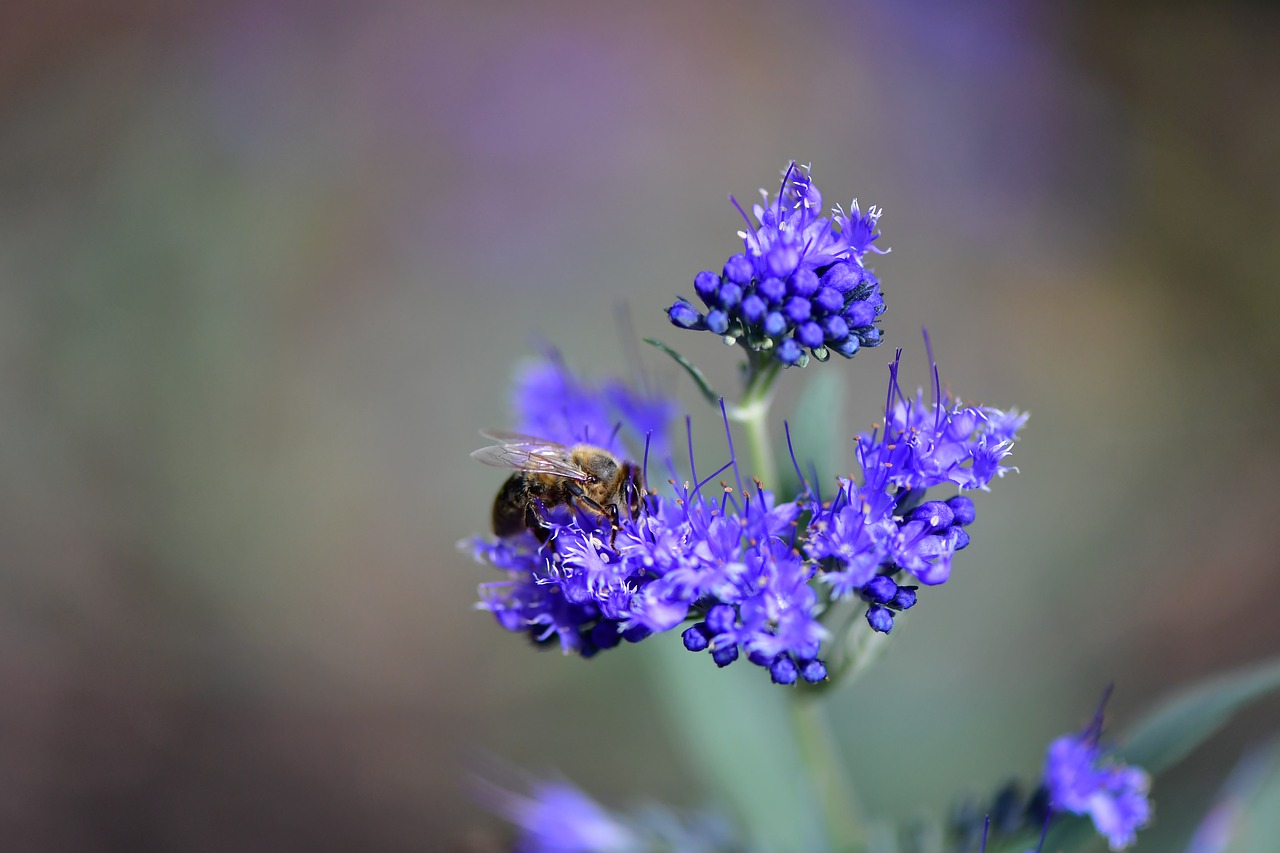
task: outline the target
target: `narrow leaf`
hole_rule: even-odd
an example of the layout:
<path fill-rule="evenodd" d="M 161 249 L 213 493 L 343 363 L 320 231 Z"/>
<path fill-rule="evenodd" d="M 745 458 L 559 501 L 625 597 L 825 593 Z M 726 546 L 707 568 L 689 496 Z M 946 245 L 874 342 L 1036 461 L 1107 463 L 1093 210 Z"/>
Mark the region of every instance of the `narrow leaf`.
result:
<path fill-rule="evenodd" d="M 660 340 L 645 337 L 644 342 L 664 352 L 677 362 L 689 375 L 708 402 L 713 406 L 718 406 L 721 397 L 710 385 L 704 374 L 683 355 Z"/>
<path fill-rule="evenodd" d="M 1219 730 L 1238 712 L 1251 703 L 1280 688 L 1280 658 L 1214 678 L 1193 686 L 1169 699 L 1136 725 L 1123 737 L 1119 755 L 1129 763 L 1139 765 L 1154 775 L 1175 764 Z"/>
<path fill-rule="evenodd" d="M 844 410 L 845 386 L 836 372 L 827 370 L 815 373 L 805 387 L 797 404 L 795 418 L 789 420 L 790 434 L 797 461 L 803 471 L 808 471 L 811 464 L 816 471 L 820 482 L 812 484 L 827 496 L 834 491 L 834 476 L 841 473 L 848 474 L 841 451 L 847 441 L 851 441 L 852 433 L 847 431 L 847 421 L 841 417 Z M 783 494 L 796 494 L 801 486 L 791 466 L 783 465 Z"/>
<path fill-rule="evenodd" d="M 1269 853 L 1275 850 L 1275 840 L 1280 837 L 1280 742 L 1273 742 L 1264 747 L 1251 751 L 1239 762 L 1223 786 L 1213 806 L 1203 817 L 1186 847 L 1187 853 Z"/>

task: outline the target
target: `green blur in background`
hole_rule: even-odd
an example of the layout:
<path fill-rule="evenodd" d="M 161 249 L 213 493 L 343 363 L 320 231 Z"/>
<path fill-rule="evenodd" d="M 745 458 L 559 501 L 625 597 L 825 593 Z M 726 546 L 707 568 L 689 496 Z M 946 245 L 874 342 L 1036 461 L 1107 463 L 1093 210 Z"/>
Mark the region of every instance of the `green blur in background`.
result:
<path fill-rule="evenodd" d="M 730 388 L 737 354 L 670 326 L 662 311 L 740 246 L 728 192 L 749 204 L 791 158 L 811 164 L 827 201 L 882 205 L 885 348 L 783 377 L 782 415 L 814 372 L 839 371 L 850 438 L 877 420 L 891 349 L 905 346 L 907 385 L 928 383 L 919 327 L 929 327 L 945 383 L 969 401 L 1028 409 L 1033 417 L 1011 461 L 1023 470 L 978 500 L 974 544 L 897 632 L 885 660 L 830 704 L 834 727 L 870 810 L 883 818 L 945 812 L 957 794 L 986 795 L 1011 774 L 1036 775 L 1047 740 L 1084 722 L 1107 681 L 1118 684 L 1109 715 L 1121 726 L 1177 684 L 1280 651 L 1275 523 L 1280 395 L 1280 15 L 1269 5 L 1035 4 L 666 3 L 63 3 L 8 6 L 0 15 L 0 840 L 5 849 L 438 849 L 482 847 L 502 834 L 474 782 L 563 774 L 607 803 L 707 801 L 671 734 L 639 647 L 584 660 L 537 652 L 472 608 L 477 583 L 495 578 L 454 549 L 455 540 L 484 529 L 501 475 L 470 460 L 482 427 L 505 427 L 512 368 L 549 341 L 587 373 L 633 371 L 616 319 L 624 302 L 639 334 L 663 336 Z M 1135 849 L 1160 850 L 1184 835 L 1240 753 L 1278 728 L 1276 700 L 1253 709 L 1154 790 L 1158 819 Z M 682 397 L 701 445 L 720 453 L 719 419 L 655 351 L 645 366 Z"/>

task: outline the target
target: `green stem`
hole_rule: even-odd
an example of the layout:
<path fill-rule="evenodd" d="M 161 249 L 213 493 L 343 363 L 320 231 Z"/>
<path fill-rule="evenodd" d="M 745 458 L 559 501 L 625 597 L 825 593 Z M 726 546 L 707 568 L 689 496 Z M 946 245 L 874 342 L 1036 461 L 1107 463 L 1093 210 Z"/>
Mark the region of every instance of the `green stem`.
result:
<path fill-rule="evenodd" d="M 795 700 L 791 702 L 793 723 L 800 746 L 801 754 L 817 793 L 826 824 L 828 838 L 835 853 L 858 853 L 867 849 L 867 843 L 862 831 L 862 811 L 841 761 L 820 703 L 813 697 L 797 693 Z"/>
<path fill-rule="evenodd" d="M 780 363 L 768 353 L 749 352 L 746 387 L 740 401 L 728 411 L 730 419 L 743 425 L 747 434 L 747 442 L 753 473 L 767 485 L 776 489 L 778 483 L 776 463 L 768 428 L 768 416 L 773 398 L 773 383 L 779 373 Z"/>
<path fill-rule="evenodd" d="M 861 828 L 861 813 L 850 782 L 838 755 L 817 696 L 802 690 L 795 690 L 790 704 L 792 720 L 804 765 L 814 786 L 825 821 L 828 839 L 835 853 L 858 853 L 867 847 Z M 768 416 L 773 398 L 773 384 L 780 370 L 780 362 L 770 354 L 749 351 L 744 392 L 740 402 L 728 410 L 730 418 L 744 426 L 753 471 L 762 481 L 777 488 L 778 472 L 768 429 Z"/>

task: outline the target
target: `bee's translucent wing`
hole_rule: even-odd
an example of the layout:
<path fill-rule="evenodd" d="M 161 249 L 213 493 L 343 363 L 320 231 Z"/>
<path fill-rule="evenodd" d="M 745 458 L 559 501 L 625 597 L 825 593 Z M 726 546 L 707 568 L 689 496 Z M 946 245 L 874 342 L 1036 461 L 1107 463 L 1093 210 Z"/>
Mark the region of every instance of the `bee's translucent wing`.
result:
<path fill-rule="evenodd" d="M 550 448 L 559 448 L 563 450 L 563 446 L 548 440 L 512 431 L 496 429 L 481 429 L 480 434 L 485 437 L 500 442 L 505 445 L 537 445 Z"/>
<path fill-rule="evenodd" d="M 586 481 L 590 477 L 569 459 L 563 446 L 530 438 L 530 444 L 506 444 L 487 447 L 475 451 L 470 455 L 476 460 L 492 466 L 553 475 L 579 481 Z"/>

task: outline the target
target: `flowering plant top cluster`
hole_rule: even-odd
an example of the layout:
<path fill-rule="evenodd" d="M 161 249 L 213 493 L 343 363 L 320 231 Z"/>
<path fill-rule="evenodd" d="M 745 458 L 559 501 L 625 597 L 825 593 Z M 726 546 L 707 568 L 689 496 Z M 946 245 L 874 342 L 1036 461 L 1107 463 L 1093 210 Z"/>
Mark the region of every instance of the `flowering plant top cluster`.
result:
<path fill-rule="evenodd" d="M 556 353 L 523 369 L 515 383 L 513 432 L 489 432 L 503 444 L 476 451 L 480 461 L 513 469 L 494 502 L 494 536 L 475 536 L 463 543 L 473 556 L 502 574 L 480 586 L 480 604 L 503 628 L 582 657 L 679 631 L 682 647 L 725 667 L 746 658 L 778 685 L 835 684 L 860 672 L 903 613 L 929 598 L 924 590 L 950 581 L 957 553 L 970 546 L 977 510 L 971 496 L 1012 470 L 1007 460 L 1028 417 L 1017 410 L 968 405 L 944 390 L 930 349 L 931 387 L 909 394 L 900 383 L 901 349 L 889 365 L 882 421 L 864 432 L 843 431 L 854 450 L 854 470 L 843 475 L 800 465 L 819 450 L 793 445 L 789 425 L 783 424 L 792 477 L 779 472 L 767 422 L 778 377 L 836 352 L 846 357 L 881 343 L 882 285 L 865 260 L 878 249 L 878 208 L 825 211 L 808 170 L 790 164 L 777 193 L 744 212 L 743 251 L 693 280 L 702 308 L 681 297 L 666 312 L 675 327 L 711 332 L 742 348 L 741 391 L 735 401 L 718 394 L 682 353 L 649 339 L 685 370 L 724 422 L 726 451 L 710 466 L 694 453 L 690 417 L 683 418 L 687 452 L 670 441 L 680 420 L 674 399 L 617 381 L 594 382 L 575 375 Z M 828 850 L 918 850 L 890 833 L 876 839 L 850 826 L 854 803 L 842 794 L 842 771 L 819 722 L 801 711 L 792 715 L 814 796 L 779 789 L 762 817 L 757 788 L 777 775 L 791 785 L 794 775 L 757 765 L 742 793 L 723 783 L 742 827 L 705 815 L 682 816 L 657 808 L 634 814 L 613 813 L 563 782 L 535 787 L 532 796 L 506 795 L 498 805 L 521 830 L 517 850 L 587 851 L 797 849 L 793 838 L 776 835 L 778 825 L 804 833 L 823 821 Z M 1085 815 L 1114 851 L 1128 847 L 1151 818 L 1150 775 L 1102 748 L 1100 709 L 1089 727 L 1051 742 L 1039 781 L 1028 790 L 1010 782 L 980 809 L 957 808 L 945 828 L 939 822 L 929 849 L 1009 853 L 1073 848 Z M 1165 740 L 1168 756 L 1211 729 L 1200 722 L 1280 684 L 1279 665 L 1203 698 L 1199 708 L 1163 717 L 1149 741 Z M 816 690 L 776 691 L 761 677 L 759 693 L 740 705 L 752 712 L 774 700 L 812 709 Z M 709 750 L 735 769 L 752 746 L 733 737 Z M 741 458 L 734 447 L 734 424 L 747 444 Z M 703 719 L 727 710 L 701 705 Z M 1056 815 L 1063 831 L 1049 834 Z"/>
<path fill-rule="evenodd" d="M 792 164 L 786 169 L 778 195 L 772 201 L 763 189 L 764 203 L 753 206 L 754 221 L 738 206 L 748 226 L 742 233 L 744 252 L 729 257 L 720 273 L 704 271 L 695 276 L 694 289 L 708 310 L 700 311 L 688 300 L 680 297 L 667 312 L 673 324 L 683 329 L 711 331 L 756 352 L 771 352 L 782 365 L 806 364 L 810 355 L 824 362 L 832 351 L 851 359 L 861 347 L 875 347 L 881 342 L 881 333 L 875 322 L 886 307 L 875 275 L 863 265 L 867 252 L 884 253 L 872 244 L 880 237 L 876 229 L 881 212 L 872 206 L 864 216 L 854 198 L 847 213 L 839 207 L 823 216 L 823 200 L 807 169 Z"/>

